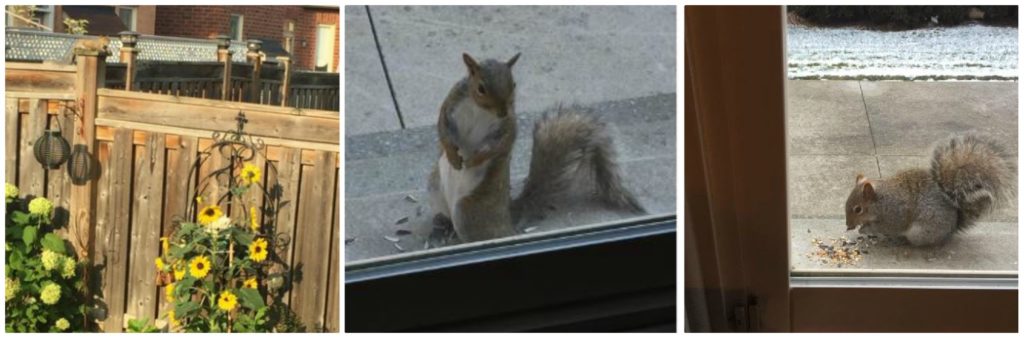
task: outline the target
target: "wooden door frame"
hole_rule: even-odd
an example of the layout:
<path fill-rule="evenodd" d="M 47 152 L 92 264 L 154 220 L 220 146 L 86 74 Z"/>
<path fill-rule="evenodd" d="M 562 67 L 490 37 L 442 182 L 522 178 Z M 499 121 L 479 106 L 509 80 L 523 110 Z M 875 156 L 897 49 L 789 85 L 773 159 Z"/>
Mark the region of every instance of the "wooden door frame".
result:
<path fill-rule="evenodd" d="M 785 111 L 786 58 L 785 53 L 785 15 L 783 6 L 686 6 L 685 11 L 685 176 L 685 244 L 698 246 L 694 251 L 687 247 L 685 295 L 700 298 L 700 306 L 685 305 L 688 311 L 704 311 L 708 316 L 701 329 L 715 331 L 745 329 L 755 331 L 873 332 L 884 331 L 946 332 L 953 331 L 1017 331 L 1017 289 L 994 289 L 803 286 L 790 286 L 789 227 Z M 743 315 L 737 309 L 749 306 L 747 327 L 737 328 L 735 318 Z M 756 304 L 750 304 L 751 296 L 756 297 Z"/>

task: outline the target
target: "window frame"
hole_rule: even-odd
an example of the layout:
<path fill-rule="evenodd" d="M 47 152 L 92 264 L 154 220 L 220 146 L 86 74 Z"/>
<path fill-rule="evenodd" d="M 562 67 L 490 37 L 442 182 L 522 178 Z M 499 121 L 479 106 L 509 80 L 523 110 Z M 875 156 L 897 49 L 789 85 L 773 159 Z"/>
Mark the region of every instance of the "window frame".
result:
<path fill-rule="evenodd" d="M 331 47 L 330 49 L 323 51 L 329 53 L 328 58 L 331 61 L 328 61 L 326 71 L 329 72 L 335 72 L 336 68 L 333 61 L 333 56 L 338 47 L 335 43 L 335 37 L 337 26 L 332 24 L 317 24 L 315 32 L 315 48 L 314 53 L 313 68 L 316 69 L 318 60 L 320 56 L 321 50 L 320 36 L 321 28 L 328 28 L 325 30 L 330 32 L 328 39 Z"/>
<path fill-rule="evenodd" d="M 138 15 L 138 8 L 133 6 L 115 6 L 117 15 L 123 20 L 124 19 L 121 15 L 121 10 L 127 10 L 131 12 L 131 21 L 129 26 L 127 27 L 129 31 L 137 31 Z"/>
<path fill-rule="evenodd" d="M 883 285 L 885 276 L 866 277 L 860 281 L 872 285 L 835 285 L 790 276 L 788 189 L 787 178 L 785 92 L 786 70 L 785 43 L 785 11 L 783 6 L 687 6 L 685 28 L 686 134 L 687 218 L 685 243 L 699 246 L 693 255 L 686 255 L 687 286 L 700 284 L 700 290 L 687 290 L 687 295 L 706 302 L 686 304 L 688 310 L 708 317 L 687 316 L 687 324 L 696 331 L 719 331 L 732 330 L 800 332 L 959 331 L 1017 331 L 1017 275 L 999 287 L 942 284 L 924 285 L 919 282 L 950 282 L 933 276 L 901 286 Z"/>
<path fill-rule="evenodd" d="M 381 258 L 347 264 L 345 274 L 346 332 L 433 331 L 602 331 L 654 330 L 675 332 L 676 274 L 676 223 L 674 214 L 663 215 L 512 237 Z M 449 304 L 440 311 L 438 304 Z"/>

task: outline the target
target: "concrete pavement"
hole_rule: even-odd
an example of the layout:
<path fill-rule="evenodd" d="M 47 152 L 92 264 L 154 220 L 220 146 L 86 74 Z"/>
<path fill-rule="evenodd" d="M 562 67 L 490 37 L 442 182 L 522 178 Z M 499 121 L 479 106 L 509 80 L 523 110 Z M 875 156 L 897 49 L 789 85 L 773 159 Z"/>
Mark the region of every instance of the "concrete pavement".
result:
<path fill-rule="evenodd" d="M 489 58 L 507 59 L 518 52 L 524 53 L 513 69 L 517 85 L 518 136 L 512 156 L 513 194 L 518 193 L 529 163 L 533 122 L 560 105 L 572 106 L 609 124 L 627 185 L 652 214 L 675 213 L 675 120 L 676 116 L 675 7 L 574 7 L 550 6 L 474 7 L 346 6 L 346 154 L 345 260 L 349 262 L 419 250 L 442 243 L 430 238 L 432 213 L 426 199 L 426 178 L 438 155 L 434 125 L 440 105 L 452 85 L 467 72 L 460 56 L 465 51 L 480 59 Z M 543 220 L 531 220 L 523 227 L 532 233 L 626 218 L 634 215 L 606 211 L 587 203 L 565 203 Z"/>
<path fill-rule="evenodd" d="M 811 269 L 825 266 L 806 257 L 809 250 L 813 250 L 809 240 L 858 236 L 853 232 L 845 233 L 844 204 L 858 172 L 876 178 L 890 176 L 902 169 L 929 166 L 931 144 L 955 132 L 974 130 L 988 134 L 1002 142 L 1013 155 L 1013 165 L 1017 164 L 1017 82 L 889 82 L 792 80 L 787 82 L 787 131 L 789 138 L 789 196 L 792 242 L 791 261 L 795 269 Z M 998 209 L 975 228 L 959 236 L 945 248 L 907 249 L 907 257 L 894 257 L 895 253 L 904 254 L 899 247 L 877 250 L 866 256 L 861 265 L 844 268 L 876 268 L 1017 270 L 1017 198 Z"/>

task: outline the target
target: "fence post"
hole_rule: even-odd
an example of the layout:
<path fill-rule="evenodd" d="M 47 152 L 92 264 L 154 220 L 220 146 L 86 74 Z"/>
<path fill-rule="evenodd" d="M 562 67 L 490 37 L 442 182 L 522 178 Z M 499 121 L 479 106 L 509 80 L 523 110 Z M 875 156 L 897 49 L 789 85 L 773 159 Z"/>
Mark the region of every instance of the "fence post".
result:
<path fill-rule="evenodd" d="M 134 81 L 136 78 L 136 62 L 139 51 L 136 47 L 139 33 L 131 31 L 123 31 L 119 33 L 122 46 L 120 49 L 120 61 L 126 64 L 125 83 L 125 91 L 132 91 Z"/>
<path fill-rule="evenodd" d="M 231 94 L 231 82 L 232 72 L 231 74 L 233 52 L 229 50 L 230 44 L 230 37 L 223 35 L 217 36 L 218 43 L 217 60 L 222 63 L 224 66 L 222 74 L 223 78 L 221 89 L 221 100 L 230 100 Z"/>
<path fill-rule="evenodd" d="M 260 53 L 262 41 L 253 39 L 247 41 L 248 51 L 246 55 L 247 61 L 251 63 L 253 66 L 251 78 L 251 84 L 250 99 L 246 102 L 256 103 L 260 103 L 261 84 L 260 77 L 261 69 L 263 60 Z"/>
<path fill-rule="evenodd" d="M 281 89 L 280 96 L 281 100 L 280 105 L 283 107 L 287 107 L 290 94 L 290 84 L 291 80 L 292 70 L 291 58 L 288 56 L 278 56 L 277 59 L 283 68 L 281 84 Z"/>
<path fill-rule="evenodd" d="M 73 130 L 72 144 L 81 144 L 86 146 L 90 157 L 95 161 L 97 155 L 95 131 L 95 119 L 97 114 L 98 102 L 97 90 L 103 87 L 105 82 L 106 63 L 107 51 L 102 49 L 98 50 L 92 50 L 76 48 L 73 52 L 76 56 L 77 64 L 75 90 L 77 100 L 76 109 L 78 115 L 75 119 Z M 94 240 L 97 186 L 95 181 L 97 170 L 93 170 L 91 177 L 83 185 L 72 185 L 71 192 L 70 216 L 68 222 L 68 238 L 81 261 L 97 261 L 91 253 L 94 246 Z M 91 299 L 92 295 L 87 293 L 87 299 Z"/>

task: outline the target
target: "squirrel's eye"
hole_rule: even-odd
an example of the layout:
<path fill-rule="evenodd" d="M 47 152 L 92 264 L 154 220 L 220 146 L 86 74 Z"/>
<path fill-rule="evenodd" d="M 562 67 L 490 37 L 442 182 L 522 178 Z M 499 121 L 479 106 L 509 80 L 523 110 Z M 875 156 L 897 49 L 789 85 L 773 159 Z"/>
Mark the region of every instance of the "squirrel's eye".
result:
<path fill-rule="evenodd" d="M 855 206 L 853 209 L 853 210 L 856 214 L 860 214 L 864 211 L 863 210 L 861 206 Z"/>
<path fill-rule="evenodd" d="M 477 90 L 478 94 L 483 95 L 487 94 L 485 88 L 483 84 L 479 84 L 477 88 Z"/>

